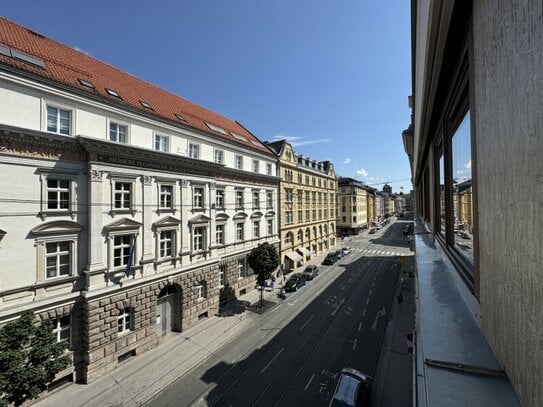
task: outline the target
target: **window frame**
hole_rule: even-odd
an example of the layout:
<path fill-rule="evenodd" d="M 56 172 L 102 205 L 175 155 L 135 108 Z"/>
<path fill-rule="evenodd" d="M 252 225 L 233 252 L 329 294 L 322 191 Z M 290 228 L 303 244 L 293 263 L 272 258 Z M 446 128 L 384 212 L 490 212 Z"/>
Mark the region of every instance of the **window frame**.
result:
<path fill-rule="evenodd" d="M 52 320 L 54 325 L 52 331 L 56 338 L 56 342 L 59 343 L 65 341 L 67 342 L 67 349 L 72 349 L 72 319 L 70 314 L 66 315 L 60 316 Z M 62 339 L 61 337 L 63 332 L 65 332 L 68 331 L 68 338 Z M 67 318 L 68 322 L 67 326 L 62 324 L 62 319 L 64 319 Z"/>
<path fill-rule="evenodd" d="M 75 109 L 66 105 L 60 103 L 54 102 L 45 101 L 44 114 L 44 121 L 43 125 L 44 131 L 51 134 L 55 134 L 63 136 L 72 136 L 74 133 Z M 68 113 L 68 132 L 66 133 L 61 132 L 60 127 L 60 112 L 62 111 Z M 49 108 L 56 109 L 57 113 L 55 127 L 56 125 L 56 130 L 49 130 Z"/>
<path fill-rule="evenodd" d="M 206 208 L 206 204 L 205 206 L 206 200 L 205 201 L 206 194 L 206 189 L 204 185 L 197 184 L 192 186 L 192 210 L 205 210 Z M 201 204 L 199 205 L 198 206 L 197 200 L 201 200 Z M 196 191 L 201 191 L 201 194 L 200 192 Z"/>
<path fill-rule="evenodd" d="M 252 159 L 252 164 L 251 166 L 252 172 L 257 173 L 261 172 L 260 171 L 260 160 L 256 159 Z"/>
<path fill-rule="evenodd" d="M 235 225 L 235 231 L 236 243 L 242 242 L 245 241 L 245 222 L 236 222 Z"/>
<path fill-rule="evenodd" d="M 77 189 L 77 177 L 78 173 L 75 171 L 62 171 L 64 172 L 57 171 L 47 168 L 40 168 L 36 171 L 40 174 L 41 190 L 41 198 L 39 215 L 43 220 L 48 216 L 63 216 L 67 215 L 73 218 L 75 217 L 77 201 L 76 193 Z M 69 194 L 68 201 L 68 208 L 64 209 L 51 209 L 48 207 L 49 203 L 48 195 L 49 189 L 47 184 L 49 180 L 67 181 L 69 182 L 68 193 Z"/>
<path fill-rule="evenodd" d="M 133 329 L 133 309 L 129 307 L 124 308 L 119 310 L 117 317 L 117 336 L 123 336 L 134 330 Z"/>
<path fill-rule="evenodd" d="M 201 144 L 189 141 L 188 140 L 187 155 L 188 157 L 194 159 L 200 159 L 200 145 Z"/>
<path fill-rule="evenodd" d="M 244 166 L 244 159 L 242 155 L 240 155 L 236 154 L 234 158 L 234 165 L 235 169 L 243 170 Z"/>
<path fill-rule="evenodd" d="M 169 153 L 171 150 L 171 138 L 169 135 L 165 135 L 161 133 L 156 132 L 154 133 L 153 142 L 153 150 L 165 153 Z"/>
<path fill-rule="evenodd" d="M 108 141 L 120 144 L 129 144 L 129 125 L 128 123 L 108 118 L 107 123 L 107 139 Z M 119 130 L 120 126 L 125 128 L 124 141 L 120 141 L 118 140 L 119 136 Z M 111 137 L 111 126 L 113 125 L 117 126 L 116 131 L 115 129 L 116 135 L 116 140 L 112 140 Z"/>
<path fill-rule="evenodd" d="M 223 165 L 224 163 L 224 150 L 220 149 L 214 149 L 214 161 L 216 164 L 220 164 Z"/>
<path fill-rule="evenodd" d="M 205 246 L 207 237 L 207 226 L 197 225 L 191 228 L 191 253 L 200 253 L 206 250 Z M 197 236 L 200 242 L 201 243 L 197 244 Z M 197 231 L 201 231 L 202 232 L 197 234 Z"/>

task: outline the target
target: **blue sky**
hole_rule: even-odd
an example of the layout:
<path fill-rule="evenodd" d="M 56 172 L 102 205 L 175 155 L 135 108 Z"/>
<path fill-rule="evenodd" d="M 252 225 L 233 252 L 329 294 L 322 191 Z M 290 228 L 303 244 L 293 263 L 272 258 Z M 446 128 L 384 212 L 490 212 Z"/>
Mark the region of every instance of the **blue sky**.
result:
<path fill-rule="evenodd" d="M 410 22 L 408 1 L 321 0 L 139 1 L 40 1 L 19 0 L 1 2 L 0 11 L 3 16 L 192 101 L 242 123 L 262 140 L 289 139 L 297 152 L 315 159 L 333 161 L 338 175 L 354 177 L 380 189 L 383 182 L 401 180 L 390 184 L 397 193 L 402 185 L 407 193 L 410 188 L 410 171 L 400 135 L 411 119 L 406 99 L 410 93 Z"/>

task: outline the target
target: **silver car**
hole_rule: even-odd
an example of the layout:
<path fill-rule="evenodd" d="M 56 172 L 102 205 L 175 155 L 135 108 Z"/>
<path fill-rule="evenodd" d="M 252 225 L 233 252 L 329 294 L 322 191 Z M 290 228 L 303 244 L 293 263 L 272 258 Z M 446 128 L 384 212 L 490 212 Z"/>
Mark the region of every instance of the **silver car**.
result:
<path fill-rule="evenodd" d="M 353 368 L 344 368 L 341 372 L 337 386 L 329 405 L 330 407 L 361 406 L 367 405 L 370 392 L 372 378 Z"/>

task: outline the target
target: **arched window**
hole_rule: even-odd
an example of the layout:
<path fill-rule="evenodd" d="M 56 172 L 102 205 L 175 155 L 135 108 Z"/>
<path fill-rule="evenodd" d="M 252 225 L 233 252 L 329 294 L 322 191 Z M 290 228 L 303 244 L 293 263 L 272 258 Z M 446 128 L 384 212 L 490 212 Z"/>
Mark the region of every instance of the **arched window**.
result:
<path fill-rule="evenodd" d="M 302 242 L 303 240 L 303 234 L 302 230 L 299 230 L 297 235 L 298 239 L 298 241 Z"/>
<path fill-rule="evenodd" d="M 315 225 L 313 228 L 313 237 L 316 238 L 317 236 L 317 228 Z"/>
<path fill-rule="evenodd" d="M 322 238 L 323 230 L 322 225 L 319 225 L 319 236 L 321 236 Z"/>
<path fill-rule="evenodd" d="M 117 322 L 118 334 L 123 334 L 130 331 L 132 328 L 132 311 L 131 309 L 127 307 L 119 311 L 118 317 L 117 318 Z"/>
<path fill-rule="evenodd" d="M 293 243 L 293 239 L 294 237 L 292 233 L 293 232 L 288 232 L 285 237 L 285 244 L 289 245 Z"/>
<path fill-rule="evenodd" d="M 328 226 L 326 225 L 324 225 L 324 234 L 327 235 L 328 235 Z"/>
<path fill-rule="evenodd" d="M 310 229 L 308 228 L 306 228 L 305 232 L 305 236 L 306 240 L 310 240 Z"/>

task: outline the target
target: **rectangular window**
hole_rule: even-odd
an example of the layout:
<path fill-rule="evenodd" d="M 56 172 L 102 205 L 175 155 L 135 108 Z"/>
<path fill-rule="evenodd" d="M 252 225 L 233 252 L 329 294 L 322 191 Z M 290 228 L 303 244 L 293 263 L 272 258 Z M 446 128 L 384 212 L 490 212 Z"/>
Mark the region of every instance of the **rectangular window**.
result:
<path fill-rule="evenodd" d="M 133 236 L 131 235 L 122 235 L 120 236 L 115 236 L 113 244 L 113 264 L 114 268 L 127 266 L 129 260 L 132 242 Z"/>
<path fill-rule="evenodd" d="M 70 134 L 70 129 L 71 113 L 69 110 L 65 110 L 51 106 L 47 106 L 47 131 L 59 134 L 68 135 Z"/>
<path fill-rule="evenodd" d="M 171 231 L 161 231 L 160 233 L 159 248 L 160 253 L 159 254 L 160 258 L 171 257 L 173 256 L 173 231 L 169 230 Z"/>
<path fill-rule="evenodd" d="M 122 309 L 119 313 L 117 320 L 118 333 L 121 334 L 125 333 L 131 330 L 131 310 L 128 308 Z"/>
<path fill-rule="evenodd" d="M 268 219 L 267 222 L 267 229 L 268 235 L 273 235 L 274 233 L 273 223 L 273 219 Z"/>
<path fill-rule="evenodd" d="M 236 241 L 243 241 L 244 239 L 244 224 L 242 223 L 237 223 L 236 226 Z"/>
<path fill-rule="evenodd" d="M 61 342 L 65 341 L 67 343 L 67 347 L 70 348 L 71 342 L 71 323 L 70 316 L 66 315 L 55 319 L 54 324 L 53 331 L 52 331 L 55 337 L 57 342 Z"/>
<path fill-rule="evenodd" d="M 306 210 L 305 212 L 305 216 L 306 222 L 310 221 L 310 210 Z"/>
<path fill-rule="evenodd" d="M 220 267 L 219 265 L 219 283 L 220 287 L 222 287 L 226 286 L 226 267 L 225 265 L 221 265 Z"/>
<path fill-rule="evenodd" d="M 189 143 L 188 148 L 188 156 L 191 158 L 198 159 L 199 157 L 199 144 Z"/>
<path fill-rule="evenodd" d="M 235 158 L 235 168 L 238 169 L 242 170 L 243 168 L 243 157 L 239 155 L 236 155 Z"/>
<path fill-rule="evenodd" d="M 298 223 L 302 223 L 303 221 L 303 214 L 302 210 L 298 210 Z"/>
<path fill-rule="evenodd" d="M 266 205 L 267 209 L 273 209 L 273 192 L 269 191 L 266 194 L 266 200 L 267 204 Z"/>
<path fill-rule="evenodd" d="M 253 191 L 253 209 L 259 209 L 260 207 L 260 192 L 258 191 Z"/>
<path fill-rule="evenodd" d="M 292 224 L 293 222 L 293 212 L 291 211 L 286 211 L 285 214 L 285 223 L 288 224 Z"/>
<path fill-rule="evenodd" d="M 215 163 L 222 164 L 224 163 L 224 152 L 221 150 L 215 150 L 214 153 L 214 159 Z"/>
<path fill-rule="evenodd" d="M 253 172 L 258 173 L 259 171 L 259 161 L 257 160 L 253 160 L 252 164 L 252 168 Z"/>
<path fill-rule="evenodd" d="M 259 238 L 260 236 L 260 222 L 258 221 L 254 221 L 253 226 L 253 237 L 255 238 Z"/>
<path fill-rule="evenodd" d="M 216 244 L 219 245 L 224 245 L 224 225 L 216 225 Z"/>
<path fill-rule="evenodd" d="M 268 163 L 266 165 L 266 174 L 271 176 L 272 174 L 272 164 Z"/>
<path fill-rule="evenodd" d="M 172 209 L 173 205 L 172 201 L 173 191 L 173 186 L 169 185 L 161 185 L 160 188 L 160 200 L 159 205 L 160 209 Z"/>
<path fill-rule="evenodd" d="M 71 275 L 71 243 L 66 241 L 64 242 L 46 243 L 46 278 L 53 278 Z"/>
<path fill-rule="evenodd" d="M 70 201 L 70 181 L 66 180 L 51 179 L 47 179 L 47 210 L 68 210 Z"/>
<path fill-rule="evenodd" d="M 245 264 L 243 260 L 239 260 L 238 263 L 237 268 L 238 278 L 243 278 L 245 275 Z"/>
<path fill-rule="evenodd" d="M 195 187 L 193 190 L 193 208 L 204 208 L 204 188 L 202 187 Z"/>
<path fill-rule="evenodd" d="M 288 202 L 292 202 L 293 200 L 293 190 L 291 189 L 285 189 L 285 201 Z"/>
<path fill-rule="evenodd" d="M 200 227 L 198 227 L 193 229 L 193 251 L 200 251 L 204 250 L 204 228 Z"/>
<path fill-rule="evenodd" d="M 169 152 L 169 137 L 167 136 L 160 135 L 156 134 L 155 137 L 155 141 L 154 146 L 155 150 L 163 152 Z"/>
<path fill-rule="evenodd" d="M 243 209 L 244 205 L 243 192 L 242 190 L 236 190 L 235 195 L 235 200 L 236 198 L 235 205 L 236 210 L 240 210 Z"/>
<path fill-rule="evenodd" d="M 302 204 L 303 196 L 303 191 L 301 190 L 297 190 L 297 196 L 298 204 Z"/>
<path fill-rule="evenodd" d="M 115 209 L 131 209 L 131 203 L 132 183 L 115 182 L 115 191 L 114 198 L 115 200 L 114 205 Z"/>
<path fill-rule="evenodd" d="M 119 143 L 127 143 L 127 126 L 118 124 L 119 123 L 110 122 L 109 131 L 109 137 L 110 141 L 111 141 Z"/>
<path fill-rule="evenodd" d="M 217 189 L 216 192 L 216 208 L 225 208 L 225 191 L 222 189 Z"/>

